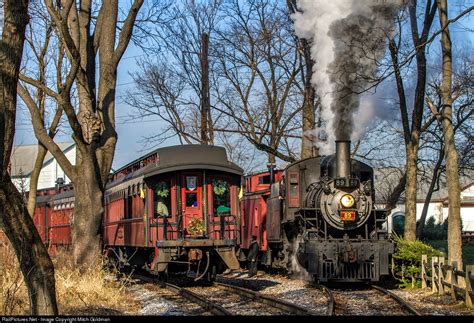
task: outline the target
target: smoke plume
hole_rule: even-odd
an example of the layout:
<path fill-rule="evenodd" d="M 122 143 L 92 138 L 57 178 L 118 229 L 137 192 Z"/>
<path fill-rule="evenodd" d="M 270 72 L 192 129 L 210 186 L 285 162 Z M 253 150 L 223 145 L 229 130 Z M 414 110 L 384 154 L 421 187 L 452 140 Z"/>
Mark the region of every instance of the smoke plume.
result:
<path fill-rule="evenodd" d="M 310 40 L 312 44 L 311 55 L 315 63 L 313 71 L 312 82 L 321 100 L 322 110 L 321 118 L 326 122 L 326 132 L 327 140 L 326 144 L 319 147 L 322 154 L 328 154 L 333 152 L 334 140 L 350 140 L 352 135 L 360 130 L 354 128 L 358 125 L 354 120 L 354 114 L 365 112 L 359 110 L 361 95 L 374 80 L 377 72 L 377 63 L 384 54 L 386 46 L 386 35 L 391 32 L 393 24 L 393 17 L 403 4 L 405 0 L 299 0 L 297 4 L 300 12 L 295 13 L 292 17 L 295 23 L 295 32 L 300 37 Z M 320 128 L 315 130 L 320 133 Z"/>

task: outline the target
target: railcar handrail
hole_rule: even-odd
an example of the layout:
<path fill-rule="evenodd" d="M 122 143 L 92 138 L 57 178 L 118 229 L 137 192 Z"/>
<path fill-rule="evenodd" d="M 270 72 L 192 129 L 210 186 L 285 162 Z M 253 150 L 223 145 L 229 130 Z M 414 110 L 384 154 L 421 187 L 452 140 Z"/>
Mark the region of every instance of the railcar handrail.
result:
<path fill-rule="evenodd" d="M 175 222 L 171 222 L 167 219 L 171 217 L 164 216 L 160 216 L 156 218 L 152 217 L 149 220 L 150 224 L 149 222 L 150 227 L 163 227 L 163 234 L 164 240 L 169 240 L 169 234 L 171 234 L 176 233 L 178 236 L 179 230 L 178 231 L 179 223 L 179 215 L 180 217 L 179 213 L 176 217 L 177 221 Z M 158 230 L 156 230 L 156 238 L 158 241 Z M 162 223 L 159 222 L 160 219 L 163 219 Z M 173 239 L 172 235 L 170 239 Z"/>
<path fill-rule="evenodd" d="M 217 230 L 213 229 L 209 231 L 209 237 L 213 234 L 218 233 L 220 239 L 232 239 L 231 234 L 229 233 L 233 232 L 233 238 L 235 239 L 240 231 L 237 227 L 238 227 L 237 215 L 226 213 L 225 214 L 221 214 L 217 215 L 212 214 L 209 216 L 215 217 L 219 217 L 219 229 Z M 233 225 L 233 229 L 232 230 L 231 225 Z M 214 220 L 212 223 L 215 224 Z M 211 226 L 214 227 L 214 225 Z"/>

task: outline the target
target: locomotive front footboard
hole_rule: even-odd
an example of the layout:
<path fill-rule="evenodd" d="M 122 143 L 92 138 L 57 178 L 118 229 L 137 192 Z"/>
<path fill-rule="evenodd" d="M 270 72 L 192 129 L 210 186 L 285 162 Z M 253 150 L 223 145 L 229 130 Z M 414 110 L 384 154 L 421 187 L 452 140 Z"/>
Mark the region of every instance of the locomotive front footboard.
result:
<path fill-rule="evenodd" d="M 365 241 L 337 239 L 319 240 L 307 241 L 301 244 L 298 257 L 300 263 L 307 269 L 308 273 L 322 282 L 336 280 L 340 282 L 379 281 L 380 277 L 389 274 L 388 270 L 389 266 L 389 256 L 393 253 L 394 245 L 389 240 L 381 241 Z"/>

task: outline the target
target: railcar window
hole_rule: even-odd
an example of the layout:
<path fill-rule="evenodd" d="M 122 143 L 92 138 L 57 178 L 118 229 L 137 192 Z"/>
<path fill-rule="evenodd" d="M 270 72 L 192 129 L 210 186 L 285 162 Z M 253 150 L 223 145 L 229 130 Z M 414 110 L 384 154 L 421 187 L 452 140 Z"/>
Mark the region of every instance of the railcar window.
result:
<path fill-rule="evenodd" d="M 258 177 L 258 183 L 261 184 L 270 184 L 270 175 L 266 175 Z"/>
<path fill-rule="evenodd" d="M 225 214 L 230 213 L 231 210 L 230 205 L 230 187 L 227 181 L 223 180 L 212 180 L 212 185 L 213 207 L 214 215 Z"/>
<path fill-rule="evenodd" d="M 186 206 L 189 207 L 196 207 L 198 206 L 197 197 L 197 193 L 192 193 L 188 192 L 187 194 L 186 192 Z"/>
<path fill-rule="evenodd" d="M 161 181 L 155 186 L 154 201 L 154 213 L 155 217 L 160 216 L 170 217 L 171 203 L 171 199 L 170 188 L 171 186 L 169 181 Z"/>

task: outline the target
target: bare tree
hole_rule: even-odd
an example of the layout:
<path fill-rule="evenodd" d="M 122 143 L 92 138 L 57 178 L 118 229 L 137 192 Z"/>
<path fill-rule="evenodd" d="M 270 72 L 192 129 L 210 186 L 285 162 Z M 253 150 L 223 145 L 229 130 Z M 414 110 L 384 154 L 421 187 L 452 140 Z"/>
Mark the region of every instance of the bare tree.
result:
<path fill-rule="evenodd" d="M 25 29 L 28 22 L 28 0 L 4 0 L 4 14 L 2 38 L 0 42 L 0 68 L 1 72 L 0 83 L 0 208 L 0 218 L 4 232 L 14 248 L 28 290 L 30 305 L 30 315 L 57 315 L 58 311 L 56 300 L 54 270 L 53 264 L 28 212 L 22 197 L 12 182 L 7 170 L 10 160 L 15 129 L 17 86 L 25 36 Z"/>
<path fill-rule="evenodd" d="M 169 21 L 165 24 L 157 25 L 151 36 L 152 42 L 157 48 L 144 48 L 153 53 L 153 59 L 144 59 L 140 61 L 140 71 L 131 75 L 140 89 L 140 93 L 131 93 L 124 101 L 135 107 L 136 111 L 131 117 L 140 119 L 150 116 L 156 116 L 165 122 L 166 126 L 159 131 L 145 138 L 147 143 L 159 144 L 170 137 L 177 136 L 181 143 L 214 143 L 214 130 L 213 112 L 211 108 L 211 100 L 215 77 L 212 65 L 214 29 L 217 23 L 222 0 L 211 1 L 181 1 L 170 5 L 165 2 L 161 4 L 163 19 Z"/>
<path fill-rule="evenodd" d="M 53 36 L 53 26 L 50 18 L 45 16 L 40 3 L 32 3 L 31 6 L 30 22 L 26 37 L 27 52 L 31 52 L 30 58 L 27 54 L 25 70 L 34 60 L 36 68 L 32 69 L 37 73 L 36 77 L 37 81 L 45 87 L 48 86 L 48 73 L 53 72 L 48 67 L 51 63 L 52 57 L 47 54 L 53 51 L 52 46 L 60 46 L 59 42 Z M 56 134 L 62 115 L 62 109 L 59 107 L 55 109 L 51 123 L 47 127 L 48 103 L 51 102 L 42 88 L 34 87 L 31 92 L 37 92 L 32 96 L 44 127 L 48 130 L 48 135 L 52 140 Z M 28 200 L 28 211 L 32 217 L 36 204 L 38 182 L 44 159 L 47 153 L 46 147 L 38 141 L 38 149 L 35 161 L 30 177 Z M 59 47 L 57 51 L 58 55 L 56 70 L 62 72 L 62 68 L 63 58 L 65 54 L 63 48 Z M 22 100 L 26 102 L 28 98 L 24 96 L 24 91 L 20 90 L 19 94 Z M 56 105 L 52 102 L 55 107 Z"/>
<path fill-rule="evenodd" d="M 442 108 L 441 112 L 444 142 L 448 191 L 448 259 L 450 264 L 454 260 L 460 268 L 463 268 L 462 261 L 462 251 L 460 205 L 460 186 L 458 170 L 458 156 L 455 144 L 453 120 L 453 111 L 452 106 L 453 102 L 452 91 L 452 60 L 451 41 L 448 24 L 448 6 L 446 0 L 437 0 L 440 24 L 442 31 L 441 44 L 443 57 L 442 72 L 441 94 Z"/>
<path fill-rule="evenodd" d="M 420 34 L 418 29 L 417 2 L 416 0 L 409 7 L 409 14 L 412 38 L 413 45 L 416 51 L 416 64 L 417 70 L 415 95 L 412 112 L 411 123 L 409 117 L 409 111 L 404 82 L 402 77 L 400 64 L 399 51 L 401 44 L 401 32 L 399 32 L 398 39 L 392 38 L 389 45 L 399 98 L 399 104 L 402 121 L 406 153 L 405 220 L 405 238 L 409 240 L 416 240 L 416 213 L 417 177 L 417 163 L 419 147 L 419 142 L 422 130 L 422 122 L 423 116 L 426 81 L 426 45 L 433 20 L 436 13 L 437 5 L 435 1 L 428 0 L 425 6 L 425 10 L 423 20 L 423 27 Z"/>
<path fill-rule="evenodd" d="M 26 89 L 20 85 L 19 90 L 31 114 L 35 134 L 39 141 L 55 158 L 73 183 L 75 191 L 75 207 L 72 223 L 72 239 L 74 260 L 77 265 L 88 264 L 96 260 L 100 250 L 100 223 L 104 208 L 103 201 L 103 194 L 113 160 L 117 138 L 115 127 L 115 93 L 117 82 L 117 67 L 130 41 L 134 24 L 144 0 L 133 0 L 125 19 L 121 22 L 118 17 L 119 10 L 117 1 L 102 2 L 98 10 L 97 15 L 93 15 L 94 3 L 90 0 L 82 1 L 78 4 L 72 0 L 64 0 L 57 4 L 50 0 L 45 0 L 47 10 L 55 27 L 55 32 L 66 52 L 69 69 L 65 80 L 58 76 L 58 88 L 53 90 L 32 77 L 22 75 L 21 80 L 42 90 L 57 101 L 59 106 L 65 113 L 73 133 L 72 136 L 77 146 L 76 165 L 72 165 L 58 146 L 47 133 L 34 100 Z M 71 91 L 74 85 L 76 86 L 79 99 L 79 108 L 73 105 Z"/>
<path fill-rule="evenodd" d="M 423 143 L 420 152 L 423 151 L 419 164 L 422 168 L 425 163 L 428 170 L 426 186 L 428 187 L 423 208 L 417 228 L 417 237 L 421 238 L 423 230 L 428 213 L 428 207 L 433 193 L 439 190 L 442 184 L 441 181 L 446 182 L 445 144 L 442 127 L 442 111 L 441 80 L 436 76 L 428 85 L 426 100 L 427 105 L 432 115 L 436 117 L 437 122 L 433 123 L 423 134 L 422 139 Z M 473 75 L 469 58 L 459 54 L 456 59 L 465 61 L 461 64 L 457 71 L 453 71 L 452 106 L 456 112 L 452 118 L 455 145 L 460 147 L 457 171 L 461 175 L 468 175 L 473 166 L 472 161 L 472 149 L 465 149 L 473 142 L 469 138 L 472 134 L 472 121 L 474 117 L 472 90 Z M 429 151 L 428 155 L 425 151 Z"/>
<path fill-rule="evenodd" d="M 303 92 L 302 124 L 301 155 L 301 159 L 312 157 L 319 155 L 319 150 L 314 143 L 316 139 L 313 134 L 313 130 L 316 124 L 316 109 L 321 107 L 316 99 L 316 92 L 311 83 L 311 79 L 313 75 L 313 70 L 315 67 L 315 63 L 311 56 L 311 45 L 307 39 L 295 37 L 295 41 L 297 42 L 300 65 L 300 70 L 301 82 L 303 85 L 302 94 Z M 296 0 L 287 0 L 288 9 L 290 14 L 294 14 L 298 10 Z M 321 126 L 319 119 L 317 127 Z"/>
<path fill-rule="evenodd" d="M 298 53 L 293 39 L 291 27 L 286 8 L 277 3 L 266 0 L 254 0 L 244 4 L 238 1 L 231 1 L 226 8 L 226 26 L 219 31 L 217 47 L 220 77 L 217 110 L 222 112 L 237 127 L 231 130 L 239 132 L 258 149 L 267 153 L 269 162 L 275 163 L 276 157 L 290 162 L 295 160 L 294 148 L 284 149 L 291 135 L 301 138 L 298 133 L 301 126 L 296 117 L 301 111 L 301 105 L 298 101 L 300 92 L 295 85 L 295 80 L 299 72 Z"/>

